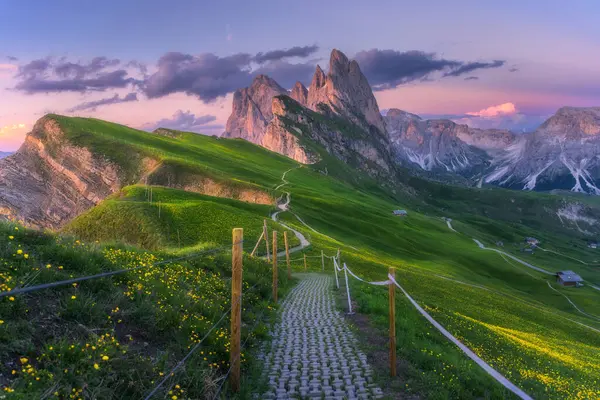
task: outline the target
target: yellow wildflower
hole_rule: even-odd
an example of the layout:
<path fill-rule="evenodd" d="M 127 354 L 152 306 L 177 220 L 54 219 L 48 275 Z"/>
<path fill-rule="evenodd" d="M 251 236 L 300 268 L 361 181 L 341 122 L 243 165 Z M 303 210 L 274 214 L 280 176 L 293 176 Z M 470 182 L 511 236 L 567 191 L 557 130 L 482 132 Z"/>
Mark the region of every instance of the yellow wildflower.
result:
<path fill-rule="evenodd" d="M 72 300 L 76 299 L 76 297 L 77 296 L 73 295 L 71 297 Z"/>
<path fill-rule="evenodd" d="M 98 370 L 100 368 L 98 364 L 96 363 L 94 363 L 94 369 Z"/>
<path fill-rule="evenodd" d="M 104 361 L 108 361 L 109 359 L 109 357 L 107 356 L 102 356 L 102 360 Z"/>
<path fill-rule="evenodd" d="M 23 252 L 23 250 L 22 249 L 18 249 L 17 252 L 17 254 L 21 255 Z"/>

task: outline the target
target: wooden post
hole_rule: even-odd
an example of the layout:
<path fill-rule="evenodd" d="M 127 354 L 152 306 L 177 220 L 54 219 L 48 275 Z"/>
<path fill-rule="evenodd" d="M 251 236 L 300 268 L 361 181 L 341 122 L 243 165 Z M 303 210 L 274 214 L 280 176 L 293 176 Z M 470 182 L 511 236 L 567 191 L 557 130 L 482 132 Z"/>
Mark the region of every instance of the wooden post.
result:
<path fill-rule="evenodd" d="M 321 253 L 322 265 L 322 270 L 324 273 L 324 253 L 322 249 Z"/>
<path fill-rule="evenodd" d="M 390 281 L 389 288 L 389 348 L 390 370 L 390 376 L 395 378 L 396 374 L 396 337 L 395 314 L 395 287 L 394 283 Z M 393 277 L 395 277 L 395 271 L 393 268 L 389 268 L 389 274 Z"/>
<path fill-rule="evenodd" d="M 273 299 L 274 303 L 277 303 L 278 297 L 277 298 L 278 292 L 278 277 L 277 254 L 277 231 L 273 231 L 272 233 L 273 247 L 272 245 L 273 263 Z"/>
<path fill-rule="evenodd" d="M 288 279 L 291 279 L 291 269 L 290 260 L 289 249 L 288 244 L 287 231 L 284 231 L 284 240 L 286 256 L 287 269 L 287 273 Z"/>
<path fill-rule="evenodd" d="M 265 218 L 263 228 L 263 233 L 265 241 L 266 247 L 266 253 L 267 261 L 270 261 L 269 244 L 269 238 L 268 233 L 267 222 Z"/>
<path fill-rule="evenodd" d="M 306 254 L 304 254 L 304 270 L 306 273 L 307 269 L 307 263 Z"/>
<path fill-rule="evenodd" d="M 258 248 L 258 247 L 263 239 L 264 235 L 264 229 L 260 236 L 251 254 L 251 256 L 254 256 Z"/>
<path fill-rule="evenodd" d="M 232 275 L 231 320 L 230 355 L 231 374 L 230 381 L 231 387 L 234 392 L 238 392 L 240 387 L 241 345 L 241 310 L 242 272 L 243 230 L 242 228 L 234 228 L 233 233 L 232 258 Z"/>

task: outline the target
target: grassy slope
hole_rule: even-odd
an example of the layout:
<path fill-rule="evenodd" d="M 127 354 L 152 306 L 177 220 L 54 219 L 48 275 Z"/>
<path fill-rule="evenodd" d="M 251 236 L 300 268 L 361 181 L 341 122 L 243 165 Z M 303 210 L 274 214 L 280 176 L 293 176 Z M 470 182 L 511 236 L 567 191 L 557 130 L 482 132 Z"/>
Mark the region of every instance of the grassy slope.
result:
<path fill-rule="evenodd" d="M 399 280 L 420 304 L 425 307 L 454 334 L 463 340 L 487 361 L 535 397 L 573 398 L 578 390 L 592 398 L 600 376 L 600 335 L 576 322 L 600 329 L 599 321 L 576 312 L 565 298 L 549 289 L 546 282 L 549 278 L 519 265 L 509 264 L 498 255 L 478 249 L 471 238 L 477 237 L 489 245 L 500 239 L 508 243 L 530 235 L 541 238 L 547 247 L 586 260 L 596 256 L 580 248 L 567 245 L 568 235 L 553 232 L 561 228 L 557 218 L 540 210 L 560 206 L 562 198 L 501 190 L 473 190 L 434 184 L 407 178 L 410 191 L 390 194 L 372 181 L 329 158 L 312 168 L 293 169 L 287 176 L 290 183 L 285 189 L 292 191 L 292 210 L 326 237 L 305 229 L 289 212 L 281 217 L 304 231 L 314 244 L 308 254 L 318 255 L 323 248 L 329 255 L 341 247 L 344 261 L 358 274 L 376 280 L 385 279 L 388 266 L 397 267 Z M 140 132 L 94 120 L 69 119 L 64 123 L 72 125 L 71 138 L 98 150 L 110 143 L 133 148 L 164 160 L 172 160 L 199 168 L 230 182 L 239 182 L 272 190 L 280 181 L 281 174 L 298 164 L 240 140 L 221 140 L 188 134 L 172 139 Z M 402 391 L 430 398 L 505 398 L 506 392 L 443 338 L 401 296 L 398 300 L 398 353 L 403 362 Z M 179 219 L 170 216 L 168 225 L 156 218 L 156 209 L 149 210 L 142 197 L 142 187 L 126 188 L 124 198 L 108 200 L 100 208 L 111 202 L 114 215 L 128 214 L 132 203 L 144 211 L 135 210 L 158 244 L 176 245 L 169 230 L 176 225 L 185 226 L 188 218 L 207 206 L 253 227 L 253 212 L 257 221 L 264 217 L 266 209 L 202 196 L 191 199 L 177 191 L 156 189 L 159 196 L 167 196 L 165 201 L 177 210 L 192 210 Z M 385 290 L 361 286 L 354 282 L 350 285 L 361 310 L 385 327 L 387 311 Z M 600 315 L 598 305 L 599 293 L 587 287 L 580 289 L 559 289 L 589 313 Z M 588 279 L 599 281 L 597 270 L 569 262 L 568 267 L 581 273 Z M 92 217 L 78 221 L 80 233 L 103 232 L 95 228 Z M 557 270 L 558 258 L 534 254 L 541 266 Z M 451 233 L 440 216 L 455 218 L 455 228 L 464 234 Z M 229 240 L 207 219 L 205 227 L 220 240 Z M 391 209 L 408 208 L 409 218 L 392 218 Z M 487 290 L 449 281 L 443 277 L 486 286 Z M 77 129 L 94 130 L 95 134 L 77 138 Z M 311 269 L 320 269 L 320 261 L 311 260 Z M 313 170 L 323 170 L 326 165 L 330 175 L 326 176 Z M 186 202 L 201 203 L 190 209 Z M 116 157 L 106 148 L 106 156 Z"/>
<path fill-rule="evenodd" d="M 269 230 L 279 230 L 279 244 L 283 243 L 283 228 L 269 218 L 272 207 L 242 202 L 234 200 L 201 195 L 180 190 L 152 186 L 152 204 L 147 199 L 148 188 L 141 186 L 129 186 L 91 210 L 75 219 L 65 228 L 66 232 L 74 234 L 86 240 L 97 240 L 102 242 L 119 241 L 148 249 L 200 247 L 210 244 L 228 244 L 231 240 L 231 232 L 234 227 L 244 227 L 244 233 L 247 240 L 244 244 L 244 250 L 251 252 L 263 228 L 263 220 L 267 218 Z M 299 241 L 292 233 L 288 232 L 290 246 L 298 245 Z"/>
<path fill-rule="evenodd" d="M 315 229 L 359 249 L 342 246 L 343 259 L 356 273 L 373 280 L 384 280 L 388 266 L 397 267 L 399 280 L 414 297 L 457 336 L 465 341 L 486 360 L 535 397 L 574 398 L 578 391 L 589 397 L 598 396 L 597 382 L 600 377 L 600 337 L 597 332 L 577 324 L 574 320 L 599 330 L 600 321 L 577 313 L 565 298 L 548 288 L 546 281 L 554 280 L 516 263 L 509 264 L 498 255 L 478 249 L 471 237 L 493 240 L 493 231 L 500 229 L 505 234 L 521 237 L 524 226 L 510 222 L 494 221 L 481 217 L 478 225 L 458 222 L 454 227 L 459 230 L 469 226 L 468 235 L 452 233 L 441 219 L 417 213 L 409 208 L 409 217 L 404 219 L 391 217 L 391 209 L 408 207 L 345 186 L 330 178 L 302 169 L 288 173 L 292 195 L 292 209 Z M 499 398 L 505 395 L 433 331 L 405 300 L 399 301 L 399 354 L 409 362 L 406 371 L 409 390 L 434 398 L 465 398 L 490 395 Z M 385 326 L 387 312 L 385 291 L 352 283 L 352 289 L 362 311 L 371 314 Z M 587 312 L 600 316 L 600 294 L 590 288 L 568 289 L 556 287 Z M 324 248 L 331 254 L 339 245 L 321 236 L 311 234 L 315 249 Z M 526 229 L 531 234 L 547 239 L 550 246 L 560 246 L 563 237 L 532 229 Z M 469 283 L 483 285 L 490 290 L 471 287 L 447 280 L 443 276 Z M 569 262 L 569 268 L 583 272 L 578 265 Z M 285 219 L 302 228 L 292 215 Z M 591 277 L 598 279 L 598 271 L 590 271 Z"/>
<path fill-rule="evenodd" d="M 184 372 L 180 371 L 158 392 L 157 397 L 214 398 L 218 378 L 228 366 L 228 317 L 209 334 L 209 330 L 230 307 L 231 256 L 225 251 L 157 266 L 149 265 L 157 261 L 177 257 L 185 253 L 150 253 L 130 248 L 90 244 L 73 239 L 30 231 L 9 224 L 0 224 L 0 282 L 2 292 L 25 284 L 30 285 L 89 275 L 101 272 L 143 265 L 141 269 L 112 277 L 0 299 L 0 385 L 16 399 L 49 398 L 96 398 L 100 399 L 143 398 L 204 335 L 208 336 L 201 349 L 188 360 Z M 243 340 L 249 339 L 247 351 L 257 345 L 257 338 L 265 337 L 267 320 L 272 316 L 270 299 L 271 267 L 260 259 L 246 257 L 244 261 L 243 290 Z M 250 379 L 256 370 L 251 356 L 244 354 L 244 379 Z M 290 285 L 285 274 L 280 274 L 280 290 L 284 295 Z"/>

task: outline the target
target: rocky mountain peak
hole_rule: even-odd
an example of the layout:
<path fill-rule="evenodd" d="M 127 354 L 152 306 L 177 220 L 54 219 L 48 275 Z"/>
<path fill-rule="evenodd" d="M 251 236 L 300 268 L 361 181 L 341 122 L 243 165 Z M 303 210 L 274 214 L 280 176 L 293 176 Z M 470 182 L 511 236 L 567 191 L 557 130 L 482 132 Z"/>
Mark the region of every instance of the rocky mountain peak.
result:
<path fill-rule="evenodd" d="M 235 92 L 233 97 L 232 112 L 227 122 L 224 137 L 240 137 L 255 143 L 259 143 L 262 136 L 265 132 L 268 124 L 273 118 L 272 109 L 272 98 L 281 94 L 287 94 L 287 91 L 271 78 L 265 75 L 258 75 L 254 79 L 251 85 L 247 88 L 239 89 Z"/>
<path fill-rule="evenodd" d="M 577 107 L 562 107 L 551 117 L 542 124 L 538 129 L 539 132 L 571 138 L 590 136 L 594 136 L 600 134 L 600 107 L 579 108 Z"/>
<path fill-rule="evenodd" d="M 385 125 L 369 83 L 360 68 L 356 61 L 350 61 L 341 51 L 334 49 L 331 53 L 329 70 L 326 76 L 319 66 L 316 70 L 308 94 L 307 105 L 310 109 L 321 112 L 322 110 L 319 104 L 324 104 L 333 112 L 347 118 L 367 131 L 373 126 L 383 135 L 385 134 Z"/>
<path fill-rule="evenodd" d="M 300 82 L 298 81 L 291 90 L 290 97 L 295 100 L 299 103 L 304 106 L 306 106 L 307 102 L 308 92 L 307 88 Z"/>
<path fill-rule="evenodd" d="M 410 119 L 421 120 L 421 117 L 415 114 L 410 113 L 396 108 L 392 108 L 387 111 L 386 116 L 387 117 L 395 119 Z"/>

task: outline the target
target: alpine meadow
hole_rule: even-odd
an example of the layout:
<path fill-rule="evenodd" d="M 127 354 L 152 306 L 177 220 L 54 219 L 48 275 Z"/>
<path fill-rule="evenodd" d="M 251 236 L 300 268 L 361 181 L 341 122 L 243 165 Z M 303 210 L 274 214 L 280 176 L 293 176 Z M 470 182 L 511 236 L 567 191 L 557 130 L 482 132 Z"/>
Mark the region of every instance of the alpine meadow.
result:
<path fill-rule="evenodd" d="M 323 3 L 317 16 L 295 5 L 265 4 L 261 14 L 238 3 L 223 18 L 224 5 L 198 6 L 186 1 L 185 14 L 151 1 L 142 11 L 123 4 L 120 12 L 88 5 L 62 11 L 71 17 L 88 15 L 89 32 L 77 23 L 86 44 L 67 38 L 65 27 L 43 35 L 35 26 L 26 36 L 56 56 L 13 46 L 0 69 L 0 83 L 7 82 L 7 102 L 0 103 L 0 399 L 434 399 L 600 399 L 600 108 L 591 94 L 596 77 L 583 68 L 568 83 L 561 74 L 569 64 L 548 62 L 544 41 L 520 43 L 539 55 L 538 65 L 507 45 L 519 38 L 505 33 L 506 44 L 496 43 L 477 12 L 462 4 L 466 37 L 447 29 L 451 10 L 433 8 L 428 33 L 393 3 L 371 11 L 350 1 L 345 11 Z M 436 51 L 359 48 L 370 42 L 369 25 L 385 44 L 397 33 L 419 45 L 429 43 Z M 320 34 L 302 33 L 316 44 L 279 48 L 293 35 L 281 21 L 302 21 Z M 358 35 L 355 43 L 335 33 L 348 54 L 329 45 L 317 23 Z M 147 61 L 171 42 L 188 49 L 191 36 L 207 41 L 195 50 L 164 51 L 154 64 Z M 503 13 L 530 15 L 543 37 L 545 21 L 527 8 L 506 4 Z M 110 42 L 96 31 L 102 16 L 115 22 Z M 114 48 L 115 57 L 69 56 L 70 46 L 84 56 L 98 49 Z M 15 19 L 28 9 L 16 4 L 1 6 Z M 122 24 L 132 23 L 123 48 L 117 38 Z M 264 33 L 237 17 L 243 13 L 265 27 Z M 62 14 L 40 4 L 48 18 L 65 21 Z M 225 40 L 211 33 L 218 23 L 227 28 Z M 15 120 L 25 114 L 37 117 L 26 125 Z M 424 6 L 406 5 L 405 10 L 424 13 Z M 545 73 L 532 73 L 534 65 L 548 66 Z M 570 46 L 572 56 L 586 47 Z M 548 16 L 561 15 L 548 4 Z M 592 58 L 578 62 L 599 67 Z M 342 12 L 353 23 L 338 21 Z"/>

